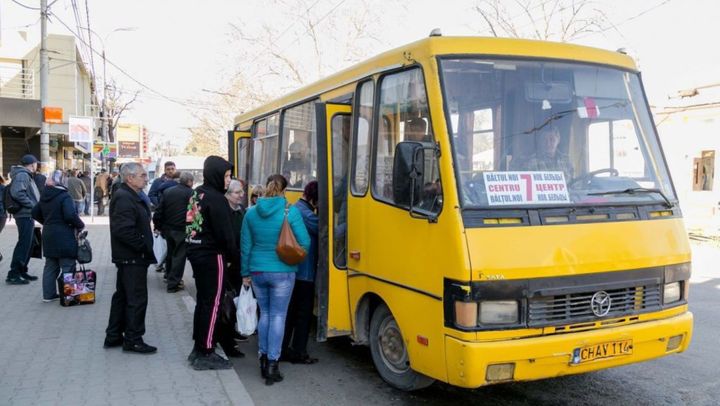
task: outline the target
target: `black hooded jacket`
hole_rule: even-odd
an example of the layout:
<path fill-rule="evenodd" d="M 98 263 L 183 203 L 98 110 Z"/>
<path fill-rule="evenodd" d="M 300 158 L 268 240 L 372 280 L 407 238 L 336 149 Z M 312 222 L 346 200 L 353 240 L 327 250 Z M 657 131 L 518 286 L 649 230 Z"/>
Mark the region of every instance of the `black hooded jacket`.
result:
<path fill-rule="evenodd" d="M 187 216 L 188 250 L 191 255 L 195 252 L 222 254 L 227 262 L 231 263 L 230 275 L 240 275 L 239 262 L 239 252 L 236 241 L 239 236 L 234 235 L 233 220 L 231 209 L 225 197 L 225 185 L 224 176 L 226 171 L 231 170 L 232 166 L 229 162 L 219 156 L 209 156 L 204 163 L 203 173 L 204 183 L 195 190 L 192 199 L 192 206 Z"/>

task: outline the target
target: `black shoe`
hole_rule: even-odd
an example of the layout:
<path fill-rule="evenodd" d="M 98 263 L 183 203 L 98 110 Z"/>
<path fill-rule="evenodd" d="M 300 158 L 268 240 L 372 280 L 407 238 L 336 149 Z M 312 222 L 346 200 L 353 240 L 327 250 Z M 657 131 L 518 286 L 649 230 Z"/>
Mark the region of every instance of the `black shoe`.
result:
<path fill-rule="evenodd" d="M 180 291 L 184 289 L 184 287 L 177 285 L 179 286 L 173 287 L 168 287 L 167 290 L 168 293 L 175 293 Z"/>
<path fill-rule="evenodd" d="M 111 339 L 107 337 L 106 337 L 104 341 L 103 347 L 106 348 L 111 348 L 118 347 L 123 345 L 123 340 L 122 338 L 118 339 Z"/>
<path fill-rule="evenodd" d="M 284 379 L 282 375 L 279 370 L 279 362 L 276 360 L 268 360 L 268 364 L 267 368 L 268 370 L 266 379 L 265 384 L 268 385 L 272 385 L 273 383 L 280 382 Z"/>
<path fill-rule="evenodd" d="M 0 261 L 2 261 L 4 257 L 3 256 L 0 252 Z"/>
<path fill-rule="evenodd" d="M 38 277 L 30 274 L 28 273 L 21 273 L 20 276 L 22 278 L 29 281 L 33 281 L 38 280 Z"/>
<path fill-rule="evenodd" d="M 268 361 L 267 356 L 268 355 L 264 354 L 260 357 L 260 369 L 262 378 L 267 379 L 268 375 Z"/>
<path fill-rule="evenodd" d="M 234 343 L 232 344 L 222 344 L 220 345 L 223 350 L 228 357 L 235 358 L 242 358 L 246 355 L 244 353 L 235 348 L 235 344 Z"/>
<path fill-rule="evenodd" d="M 59 295 L 55 294 L 50 298 L 44 298 L 42 299 L 43 303 L 48 303 L 52 302 L 56 300 L 59 300 Z"/>
<path fill-rule="evenodd" d="M 316 358 L 311 357 L 305 353 L 304 357 L 303 355 L 291 355 L 287 357 L 286 361 L 290 362 L 292 364 L 302 364 L 309 365 L 317 363 L 319 360 Z"/>
<path fill-rule="evenodd" d="M 6 283 L 10 285 L 24 285 L 29 284 L 29 281 L 19 276 L 14 276 L 10 277 L 10 276 L 6 278 Z"/>
<path fill-rule="evenodd" d="M 149 354 L 154 353 L 158 350 L 156 347 L 149 345 L 143 342 L 137 343 L 129 343 L 125 342 L 123 345 L 123 351 L 128 352 L 134 352 L 142 354 Z"/>
<path fill-rule="evenodd" d="M 190 362 L 192 364 L 198 358 L 200 354 L 199 350 L 195 348 L 193 348 L 193 349 L 189 355 L 188 354 L 187 361 Z"/>
<path fill-rule="evenodd" d="M 233 331 L 233 338 L 236 342 L 241 343 L 246 342 L 249 340 L 248 337 L 245 336 L 236 331 Z"/>
<path fill-rule="evenodd" d="M 232 365 L 229 361 L 223 358 L 214 352 L 207 354 L 198 354 L 197 358 L 192 362 L 193 369 L 198 370 L 218 370 L 231 369 Z"/>

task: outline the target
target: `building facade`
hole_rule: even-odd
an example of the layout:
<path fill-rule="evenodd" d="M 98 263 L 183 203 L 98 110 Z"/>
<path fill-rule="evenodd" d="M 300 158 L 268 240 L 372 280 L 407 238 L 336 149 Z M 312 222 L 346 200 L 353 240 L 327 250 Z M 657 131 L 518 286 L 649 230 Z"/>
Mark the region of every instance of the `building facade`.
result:
<path fill-rule="evenodd" d="M 1 142 L 0 165 L 3 174 L 7 174 L 24 154 L 31 153 L 40 159 L 40 130 L 43 117 L 40 102 L 40 43 L 29 41 L 23 31 L 3 36 L 3 41 L 0 45 L 0 130 Z M 90 163 L 90 150 L 81 145 L 68 141 L 68 124 L 70 116 L 98 116 L 92 77 L 80 54 L 76 40 L 73 36 L 50 34 L 47 39 L 48 57 L 48 106 L 62 108 L 62 113 L 59 122 L 50 125 L 50 160 L 41 168 L 44 172 L 56 169 L 75 169 L 88 170 Z"/>

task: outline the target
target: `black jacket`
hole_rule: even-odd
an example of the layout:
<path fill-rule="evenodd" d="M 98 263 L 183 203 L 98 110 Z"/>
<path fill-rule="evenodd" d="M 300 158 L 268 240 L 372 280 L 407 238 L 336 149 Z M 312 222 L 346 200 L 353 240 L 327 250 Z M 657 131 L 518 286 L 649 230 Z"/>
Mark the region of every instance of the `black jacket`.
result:
<path fill-rule="evenodd" d="M 118 264 L 149 264 L 156 263 L 153 250 L 153 238 L 150 223 L 150 209 L 140 196 L 127 185 L 122 182 L 114 193 L 110 203 L 110 221 L 112 262 Z"/>
<path fill-rule="evenodd" d="M 165 230 L 185 231 L 187 210 L 189 202 L 193 192 L 192 188 L 184 184 L 177 184 L 163 191 L 160 199 L 160 203 L 153 215 L 153 222 L 156 230 L 167 231 Z"/>
<path fill-rule="evenodd" d="M 51 258 L 77 258 L 77 241 L 75 231 L 83 229 L 85 225 L 77 215 L 73 201 L 66 189 L 61 186 L 46 186 L 39 202 L 32 210 L 32 218 L 42 224 L 42 240 L 43 256 Z"/>
<path fill-rule="evenodd" d="M 188 252 L 191 256 L 193 252 L 208 252 L 222 254 L 231 265 L 229 270 L 231 275 L 240 275 L 239 250 L 235 242 L 237 238 L 234 234 L 233 221 L 231 209 L 224 195 L 225 191 L 224 174 L 232 168 L 231 164 L 223 158 L 216 156 L 209 156 L 204 163 L 203 173 L 204 183 L 195 190 L 192 197 L 191 205 L 188 215 Z"/>

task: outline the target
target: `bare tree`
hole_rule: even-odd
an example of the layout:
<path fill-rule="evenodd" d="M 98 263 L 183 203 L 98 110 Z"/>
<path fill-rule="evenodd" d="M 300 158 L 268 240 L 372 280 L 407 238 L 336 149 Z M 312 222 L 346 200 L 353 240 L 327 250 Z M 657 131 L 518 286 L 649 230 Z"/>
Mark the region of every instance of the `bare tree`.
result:
<path fill-rule="evenodd" d="M 201 144 L 219 144 L 222 151 L 226 148 L 225 133 L 232 125 L 234 116 L 297 88 L 315 81 L 365 58 L 372 54 L 383 42 L 373 34 L 379 32 L 383 23 L 393 18 L 387 10 L 399 4 L 396 0 L 362 0 L 343 7 L 345 1 L 333 2 L 323 2 L 316 0 L 270 0 L 263 5 L 269 15 L 277 16 L 270 23 L 260 24 L 254 15 L 230 25 L 229 36 L 232 48 L 236 53 L 232 55 L 233 67 L 225 76 L 230 78 L 226 87 L 211 93 L 203 105 L 204 109 L 193 112 L 198 121 L 198 126 L 191 131 L 191 137 L 186 152 L 202 151 Z"/>
<path fill-rule="evenodd" d="M 491 34 L 496 37 L 509 37 L 570 42 L 592 33 L 605 31 L 610 28 L 614 28 L 608 17 L 599 6 L 596 1 L 588 0 L 480 0 L 473 8 L 482 18 L 483 25 L 479 32 Z"/>
<path fill-rule="evenodd" d="M 104 110 L 108 126 L 108 141 L 113 143 L 116 139 L 116 127 L 123 114 L 130 109 L 131 104 L 135 102 L 139 94 L 139 90 L 132 93 L 123 90 L 117 86 L 114 80 L 112 80 L 107 85 L 106 99 L 104 100 L 105 106 Z"/>

